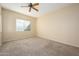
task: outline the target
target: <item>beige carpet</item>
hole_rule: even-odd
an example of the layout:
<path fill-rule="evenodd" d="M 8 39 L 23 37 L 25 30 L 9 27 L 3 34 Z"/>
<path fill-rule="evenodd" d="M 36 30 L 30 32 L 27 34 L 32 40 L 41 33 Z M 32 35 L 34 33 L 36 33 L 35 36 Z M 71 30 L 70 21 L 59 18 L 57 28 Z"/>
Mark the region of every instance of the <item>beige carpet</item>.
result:
<path fill-rule="evenodd" d="M 36 37 L 25 39 L 9 42 L 8 42 L 2 45 L 4 46 L 0 47 L 0 55 L 3 56 L 63 56 L 64 54 L 64 56 L 68 55 L 66 56 L 73 55 L 79 55 L 79 48 L 74 47 L 66 45 L 59 43 L 49 40 L 39 38 Z"/>

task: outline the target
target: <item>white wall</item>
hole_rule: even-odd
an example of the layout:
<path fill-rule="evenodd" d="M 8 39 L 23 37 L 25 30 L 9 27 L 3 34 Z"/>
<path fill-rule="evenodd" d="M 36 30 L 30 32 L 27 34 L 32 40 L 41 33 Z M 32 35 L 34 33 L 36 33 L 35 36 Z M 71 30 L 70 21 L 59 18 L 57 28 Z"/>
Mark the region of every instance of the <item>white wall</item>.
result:
<path fill-rule="evenodd" d="M 2 34 L 2 24 L 1 13 L 1 5 L 0 8 L 0 44 L 1 46 Z"/>
<path fill-rule="evenodd" d="M 52 11 L 46 14 L 39 17 L 37 21 L 37 28 L 38 36 L 40 36 L 40 37 L 52 40 L 66 44 L 74 46 L 79 47 L 79 4 L 72 4 L 68 6 L 66 6 L 55 11 L 54 12 Z"/>
<path fill-rule="evenodd" d="M 36 18 L 31 17 L 20 14 L 16 12 L 11 11 L 3 8 L 2 11 L 3 27 L 3 42 L 15 40 L 20 39 L 22 39 L 34 36 L 36 35 Z M 21 32 L 16 32 L 16 19 L 21 19 L 28 20 L 32 22 L 32 26 L 31 31 Z"/>

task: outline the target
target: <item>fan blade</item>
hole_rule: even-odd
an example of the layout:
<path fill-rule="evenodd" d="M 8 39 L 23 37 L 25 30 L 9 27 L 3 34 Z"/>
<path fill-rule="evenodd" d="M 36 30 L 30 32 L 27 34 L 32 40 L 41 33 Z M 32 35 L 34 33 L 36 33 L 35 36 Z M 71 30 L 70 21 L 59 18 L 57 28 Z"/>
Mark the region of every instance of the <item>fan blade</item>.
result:
<path fill-rule="evenodd" d="M 29 12 L 31 12 L 31 6 L 29 9 Z"/>
<path fill-rule="evenodd" d="M 35 4 L 32 5 L 35 6 L 39 5 L 39 3 L 35 3 Z"/>
<path fill-rule="evenodd" d="M 37 11 L 39 10 L 33 7 L 32 8 Z"/>
<path fill-rule="evenodd" d="M 20 6 L 23 7 L 30 7 L 28 6 Z"/>

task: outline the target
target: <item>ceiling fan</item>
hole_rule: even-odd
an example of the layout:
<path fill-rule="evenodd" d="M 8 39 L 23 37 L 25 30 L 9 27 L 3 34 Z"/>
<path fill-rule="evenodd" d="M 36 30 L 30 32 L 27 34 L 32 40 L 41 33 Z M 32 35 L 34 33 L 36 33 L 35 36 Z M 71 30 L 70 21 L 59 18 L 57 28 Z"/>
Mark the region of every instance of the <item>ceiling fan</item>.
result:
<path fill-rule="evenodd" d="M 33 9 L 36 11 L 40 11 L 34 7 L 40 4 L 38 3 L 34 3 L 36 4 L 29 3 L 28 6 L 20 6 L 23 7 L 29 7 L 29 11 L 30 13 L 32 8 Z"/>

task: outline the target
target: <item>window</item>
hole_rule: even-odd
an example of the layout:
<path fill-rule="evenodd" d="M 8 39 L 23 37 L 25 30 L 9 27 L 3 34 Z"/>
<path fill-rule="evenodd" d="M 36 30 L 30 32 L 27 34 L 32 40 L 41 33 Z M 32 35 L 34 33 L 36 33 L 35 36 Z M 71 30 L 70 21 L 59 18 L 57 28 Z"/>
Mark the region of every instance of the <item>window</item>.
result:
<path fill-rule="evenodd" d="M 27 20 L 16 19 L 16 31 L 30 31 L 31 29 L 31 22 Z"/>

